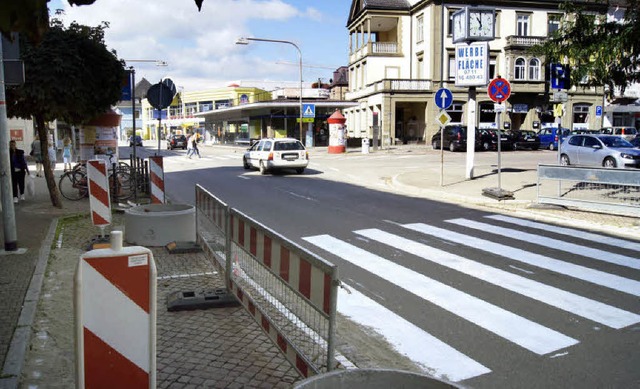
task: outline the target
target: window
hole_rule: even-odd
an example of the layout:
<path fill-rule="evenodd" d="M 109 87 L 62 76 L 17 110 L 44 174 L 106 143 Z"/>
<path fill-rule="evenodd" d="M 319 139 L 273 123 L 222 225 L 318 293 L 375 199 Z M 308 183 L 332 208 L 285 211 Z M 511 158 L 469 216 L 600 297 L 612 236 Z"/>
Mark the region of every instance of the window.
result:
<path fill-rule="evenodd" d="M 549 14 L 548 17 L 548 36 L 551 36 L 554 32 L 558 31 L 560 27 L 561 15 L 555 14 Z"/>
<path fill-rule="evenodd" d="M 423 55 L 419 55 L 417 59 L 417 71 L 416 78 L 419 79 L 423 79 L 424 77 L 424 66 Z"/>
<path fill-rule="evenodd" d="M 417 17 L 416 33 L 416 41 L 421 43 L 424 39 L 424 22 L 423 15 L 421 15 Z"/>
<path fill-rule="evenodd" d="M 524 80 L 525 78 L 525 60 L 522 58 L 517 58 L 515 62 L 514 71 L 514 79 L 519 80 Z"/>
<path fill-rule="evenodd" d="M 462 123 L 463 108 L 463 104 L 454 102 L 446 111 L 450 116 L 452 118 L 451 122 L 454 123 Z"/>
<path fill-rule="evenodd" d="M 496 57 L 492 57 L 490 58 L 489 71 L 489 76 L 490 78 L 494 78 L 497 76 L 496 69 Z"/>
<path fill-rule="evenodd" d="M 528 36 L 529 34 L 529 25 L 530 15 L 528 14 L 519 14 L 517 17 L 517 36 Z"/>
<path fill-rule="evenodd" d="M 536 58 L 532 58 L 529 62 L 528 77 L 529 80 L 540 80 L 540 60 Z"/>
<path fill-rule="evenodd" d="M 573 110 L 573 123 L 581 123 L 579 124 L 587 123 L 588 121 L 589 105 L 581 104 L 575 104 Z"/>

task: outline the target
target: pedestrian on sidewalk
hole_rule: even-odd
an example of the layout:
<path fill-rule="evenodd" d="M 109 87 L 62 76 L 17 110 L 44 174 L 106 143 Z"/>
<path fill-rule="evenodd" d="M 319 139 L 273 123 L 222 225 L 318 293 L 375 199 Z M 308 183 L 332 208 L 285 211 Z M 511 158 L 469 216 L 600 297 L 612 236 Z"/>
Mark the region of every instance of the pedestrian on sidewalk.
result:
<path fill-rule="evenodd" d="M 33 141 L 31 144 L 31 150 L 30 155 L 34 158 L 36 166 L 36 176 L 39 177 L 43 176 L 43 159 L 41 149 L 41 145 L 39 137 L 39 134 L 36 133 Z"/>
<path fill-rule="evenodd" d="M 25 156 L 24 150 L 17 149 L 16 142 L 15 140 L 10 140 L 10 163 L 14 203 L 18 203 L 21 200 L 25 200 L 25 177 L 29 172 L 28 165 Z"/>
<path fill-rule="evenodd" d="M 71 140 L 68 136 L 64 138 L 63 145 L 63 153 L 64 171 L 71 170 L 72 170 L 71 155 Z"/>
<path fill-rule="evenodd" d="M 48 139 L 48 154 L 51 166 L 51 169 L 52 173 L 55 172 L 56 165 L 57 161 L 57 152 L 52 134 L 49 134 Z"/>

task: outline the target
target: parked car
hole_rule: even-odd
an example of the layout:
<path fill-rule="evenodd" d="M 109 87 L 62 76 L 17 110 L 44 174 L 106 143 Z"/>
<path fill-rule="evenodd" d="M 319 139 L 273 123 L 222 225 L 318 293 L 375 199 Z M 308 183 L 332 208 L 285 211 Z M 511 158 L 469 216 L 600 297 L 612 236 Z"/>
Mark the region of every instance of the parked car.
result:
<path fill-rule="evenodd" d="M 286 169 L 294 169 L 298 174 L 302 174 L 308 165 L 309 160 L 309 156 L 305 147 L 299 140 L 292 138 L 265 138 L 253 144 L 245 153 L 243 157 L 243 165 L 245 169 L 258 168 L 261 174 L 265 174 L 271 171 Z"/>
<path fill-rule="evenodd" d="M 444 126 L 444 136 L 442 142 L 443 148 L 447 148 L 451 151 L 466 150 L 467 140 L 467 126 L 457 125 Z M 439 131 L 434 135 L 432 137 L 432 148 L 438 151 L 441 147 L 441 132 Z M 479 144 L 478 136 L 476 136 L 476 150 Z"/>
<path fill-rule="evenodd" d="M 560 164 L 565 166 L 573 164 L 577 165 L 594 166 L 600 166 L 614 168 L 640 168 L 640 150 L 634 148 L 633 145 L 621 137 L 613 135 L 573 135 L 564 140 L 561 146 Z"/>
<path fill-rule="evenodd" d="M 559 142 L 558 129 L 557 127 L 547 127 L 541 129 L 537 132 L 540 142 L 540 148 L 552 150 L 556 150 Z M 570 134 L 570 130 L 567 128 L 562 128 L 562 130 L 560 133 L 562 138 L 566 137 Z"/>
<path fill-rule="evenodd" d="M 623 137 L 625 140 L 630 141 L 634 139 L 638 135 L 638 131 L 635 127 L 621 126 L 616 126 L 612 127 L 603 127 L 598 131 L 602 134 L 614 135 Z"/>
<path fill-rule="evenodd" d="M 137 135 L 135 137 L 135 145 L 138 146 L 142 147 L 143 145 L 141 136 Z M 133 147 L 134 145 L 134 137 L 132 134 L 129 138 L 129 147 Z"/>
<path fill-rule="evenodd" d="M 539 137 L 535 131 L 529 130 L 512 130 L 511 134 L 513 142 L 513 146 L 514 150 L 522 149 L 526 149 L 537 150 L 540 148 L 540 141 Z"/>
<path fill-rule="evenodd" d="M 481 146 L 482 150 L 486 151 L 493 150 L 497 150 L 498 146 L 498 135 L 500 138 L 500 143 L 501 151 L 509 150 L 513 150 L 513 140 L 511 136 L 505 132 L 499 130 L 493 129 L 479 129 L 476 134 L 476 138 L 478 138 Z"/>
<path fill-rule="evenodd" d="M 184 135 L 171 134 L 167 139 L 167 149 L 172 150 L 176 148 L 187 149 L 187 137 Z"/>

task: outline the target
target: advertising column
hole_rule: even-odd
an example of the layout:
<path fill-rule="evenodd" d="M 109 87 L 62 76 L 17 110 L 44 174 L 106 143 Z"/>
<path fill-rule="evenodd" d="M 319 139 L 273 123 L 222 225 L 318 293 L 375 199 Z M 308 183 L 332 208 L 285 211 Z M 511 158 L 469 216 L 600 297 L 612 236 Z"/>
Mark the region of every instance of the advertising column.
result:
<path fill-rule="evenodd" d="M 80 129 L 79 138 L 80 142 L 79 161 L 87 161 L 93 159 L 102 159 L 109 162 L 109 156 L 113 155 L 113 159 L 111 162 L 118 162 L 118 129 L 120 124 L 121 116 L 114 111 L 110 111 L 92 120 Z"/>

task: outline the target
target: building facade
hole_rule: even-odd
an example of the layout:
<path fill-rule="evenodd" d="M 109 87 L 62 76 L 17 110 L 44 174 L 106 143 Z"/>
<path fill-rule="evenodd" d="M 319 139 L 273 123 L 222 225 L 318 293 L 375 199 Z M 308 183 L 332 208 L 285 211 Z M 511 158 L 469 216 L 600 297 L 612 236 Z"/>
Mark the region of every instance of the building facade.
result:
<path fill-rule="evenodd" d="M 345 98 L 358 102 L 358 106 L 346 110 L 349 137 L 374 137 L 374 124 L 378 125 L 382 145 L 391 144 L 429 141 L 439 128 L 435 118 L 439 111 L 435 104 L 434 94 L 441 86 L 452 90 L 454 102 L 447 112 L 452 119 L 451 123 L 467 124 L 469 115 L 476 115 L 477 128 L 497 128 L 493 101 L 489 98 L 486 87 L 476 87 L 477 110 L 471 114 L 468 109 L 469 87 L 455 86 L 456 64 L 456 45 L 452 40 L 453 25 L 452 14 L 466 6 L 481 6 L 495 8 L 495 39 L 489 42 L 489 80 L 501 75 L 511 83 L 511 97 L 505 102 L 507 113 L 502 115 L 501 128 L 536 130 L 554 123 L 552 92 L 545 80 L 546 70 L 545 60 L 529 53 L 529 48 L 545 39 L 558 28 L 563 14 L 558 8 L 560 1 L 470 1 L 451 3 L 423 0 L 353 0 L 347 26 L 349 33 L 349 91 Z M 561 121 L 563 127 L 598 129 L 602 124 L 603 88 L 584 88 L 578 85 L 567 91 L 568 98 Z M 606 5 L 595 2 L 584 2 L 589 11 L 607 13 Z"/>

